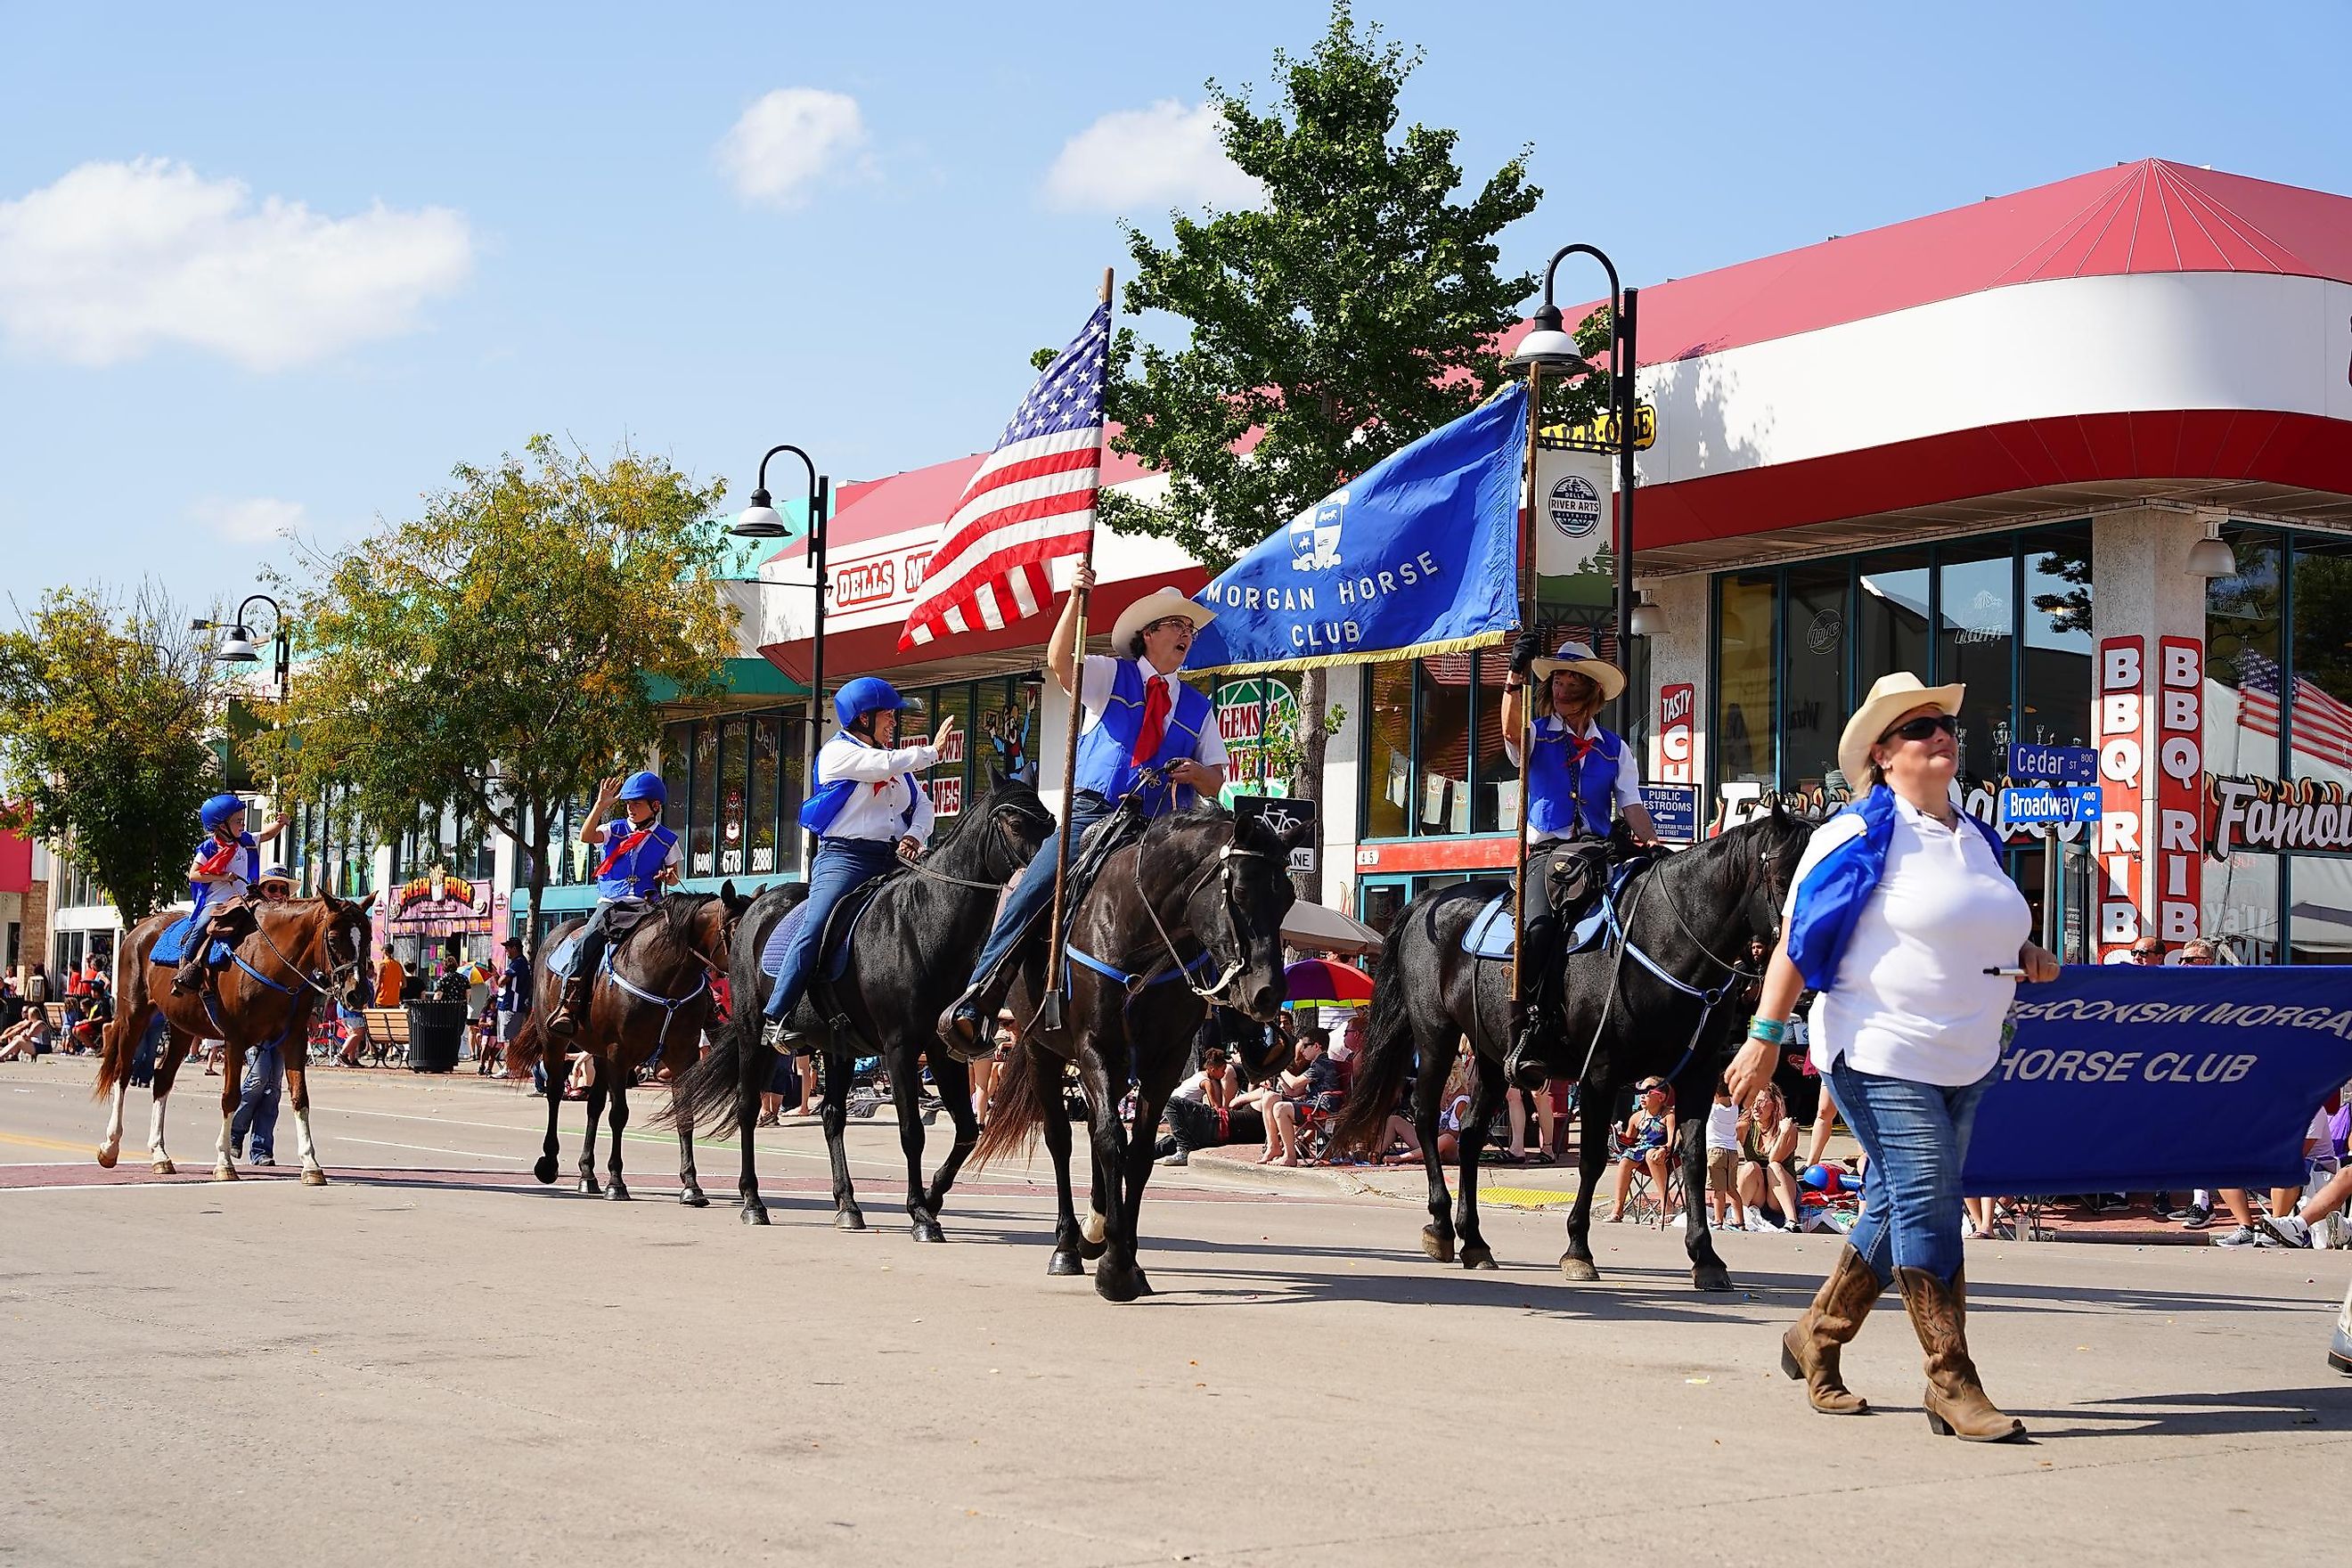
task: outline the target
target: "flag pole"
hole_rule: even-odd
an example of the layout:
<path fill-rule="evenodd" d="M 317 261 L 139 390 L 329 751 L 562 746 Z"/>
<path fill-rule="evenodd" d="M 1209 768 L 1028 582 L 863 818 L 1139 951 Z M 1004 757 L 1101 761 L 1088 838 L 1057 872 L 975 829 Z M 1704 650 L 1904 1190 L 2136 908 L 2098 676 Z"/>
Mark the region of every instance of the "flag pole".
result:
<path fill-rule="evenodd" d="M 1517 823 L 1514 897 L 1514 935 L 1510 993 L 1515 1024 L 1525 999 L 1520 957 L 1526 947 L 1529 837 L 1528 780 L 1531 774 L 1534 692 L 1530 687 L 1521 690 L 1519 733 L 1519 799 Z M 1528 398 L 1524 500 L 1519 531 L 1519 626 L 1523 632 L 1535 625 L 1536 574 L 1534 521 L 1540 499 L 1537 496 L 1538 447 L 1540 437 L 1540 363 L 1528 364 Z"/>
<path fill-rule="evenodd" d="M 1075 774 L 1079 736 L 1084 721 L 1083 690 L 1090 593 L 1085 586 L 1072 587 L 1076 604 L 1073 671 L 1065 751 L 1063 831 L 1058 834 L 1045 996 L 1041 999 L 1039 1017 L 1046 1028 L 1058 1029 L 1062 1024 L 1060 996 L 1065 963 L 1065 908 L 1072 835 L 1069 830 L 1075 805 Z M 1113 268 L 1105 268 L 1098 302 L 1110 305 L 1113 295 Z M 1095 529 L 1090 526 L 1081 563 L 1090 573 L 1094 552 Z M 1098 428 L 1098 441 L 1107 438 L 1108 416 Z"/>

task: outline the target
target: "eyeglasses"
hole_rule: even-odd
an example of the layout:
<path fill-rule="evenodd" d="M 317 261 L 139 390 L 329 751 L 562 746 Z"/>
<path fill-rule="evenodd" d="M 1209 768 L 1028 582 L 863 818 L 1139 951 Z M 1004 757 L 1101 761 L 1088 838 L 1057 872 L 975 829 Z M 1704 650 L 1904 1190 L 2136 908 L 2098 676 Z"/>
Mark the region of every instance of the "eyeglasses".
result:
<path fill-rule="evenodd" d="M 1141 630 L 1146 634 L 1171 626 L 1181 626 L 1189 630 L 1193 628 L 1194 624 L 1190 617 L 1180 616 L 1160 618 L 1145 626 Z"/>
<path fill-rule="evenodd" d="M 1882 735 L 1881 743 L 1893 740 L 1911 742 L 1924 742 L 1938 731 L 1957 737 L 1958 721 L 1955 715 L 1939 713 L 1913 720 L 1890 729 Z"/>

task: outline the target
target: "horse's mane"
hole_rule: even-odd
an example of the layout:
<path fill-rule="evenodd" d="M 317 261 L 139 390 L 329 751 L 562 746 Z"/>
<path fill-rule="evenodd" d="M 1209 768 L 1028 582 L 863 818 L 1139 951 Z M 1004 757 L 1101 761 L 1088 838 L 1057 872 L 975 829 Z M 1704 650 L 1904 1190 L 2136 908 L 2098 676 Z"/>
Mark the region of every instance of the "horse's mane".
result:
<path fill-rule="evenodd" d="M 974 819 L 987 816 L 1004 805 L 1017 805 L 1034 807 L 1041 820 L 1049 815 L 1033 785 L 1008 778 L 1003 778 L 982 798 L 974 808 L 959 813 L 943 829 L 936 833 L 927 850 L 927 856 L 937 856 L 951 849 L 960 840 Z"/>
<path fill-rule="evenodd" d="M 693 921 L 706 907 L 719 897 L 716 893 L 694 891 L 671 892 L 658 901 L 656 907 L 668 930 L 683 939 L 690 940 Z"/>

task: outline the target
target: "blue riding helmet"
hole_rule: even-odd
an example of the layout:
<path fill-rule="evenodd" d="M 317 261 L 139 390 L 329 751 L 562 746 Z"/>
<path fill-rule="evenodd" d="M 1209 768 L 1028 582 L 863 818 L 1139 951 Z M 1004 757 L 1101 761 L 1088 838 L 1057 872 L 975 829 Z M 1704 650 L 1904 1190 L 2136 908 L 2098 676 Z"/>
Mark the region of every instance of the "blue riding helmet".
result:
<path fill-rule="evenodd" d="M 617 798 L 620 802 L 645 800 L 667 805 L 667 787 L 660 774 L 651 771 L 638 771 L 629 775 L 621 787 Z"/>
<path fill-rule="evenodd" d="M 203 804 L 200 812 L 200 821 L 205 831 L 217 831 L 226 826 L 232 817 L 246 809 L 244 802 L 235 793 L 223 793 L 211 797 Z"/>
<path fill-rule="evenodd" d="M 851 728 L 866 713 L 881 710 L 901 710 L 909 706 L 907 700 L 888 681 L 869 676 L 853 679 L 842 687 L 834 699 L 837 719 L 844 729 Z"/>

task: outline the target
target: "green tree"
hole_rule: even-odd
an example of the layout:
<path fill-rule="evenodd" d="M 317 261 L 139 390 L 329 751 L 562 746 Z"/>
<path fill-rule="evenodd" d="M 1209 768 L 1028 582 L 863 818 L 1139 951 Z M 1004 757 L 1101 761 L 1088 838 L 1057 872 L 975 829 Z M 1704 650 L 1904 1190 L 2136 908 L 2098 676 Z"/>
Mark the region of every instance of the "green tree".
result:
<path fill-rule="evenodd" d="M 448 810 L 502 830 L 527 851 L 530 908 L 540 909 L 549 876 L 551 824 L 559 807 L 607 774 L 636 767 L 659 731 L 648 679 L 667 680 L 686 700 L 715 696 L 737 619 L 717 587 L 725 535 L 715 517 L 725 484 L 700 487 L 663 460 L 624 450 L 605 464 L 566 452 L 543 435 L 491 468 L 457 467 L 451 488 L 429 499 L 423 513 L 320 562 L 288 606 L 299 651 L 281 725 L 257 742 L 256 752 L 301 797 L 335 794 L 380 837 L 394 837 L 423 814 Z"/>
<path fill-rule="evenodd" d="M 220 759 L 212 748 L 224 683 L 210 643 L 190 628 L 188 615 L 150 585 L 121 609 L 102 593 L 61 589 L 47 595 L 21 628 L 0 635 L 0 821 L 70 847 L 131 925 L 185 894 L 185 872 L 201 801 L 222 786 Z"/>
<path fill-rule="evenodd" d="M 1124 230 L 1136 271 L 1123 296 L 1128 313 L 1166 312 L 1190 328 L 1182 346 L 1165 347 L 1122 329 L 1116 342 L 1108 413 L 1124 426 L 1112 444 L 1170 477 L 1164 499 L 1148 504 L 1107 492 L 1102 515 L 1112 528 L 1172 539 L 1214 572 L 1384 456 L 1482 403 L 1504 377 L 1496 339 L 1517 321 L 1538 279 L 1498 273 L 1500 230 L 1533 211 L 1541 193 L 1528 183 L 1525 149 L 1462 201 L 1456 132 L 1415 123 L 1396 135 L 1401 92 L 1423 57 L 1355 24 L 1347 0 L 1336 0 L 1326 34 L 1304 60 L 1276 52 L 1279 100 L 1261 112 L 1247 93 L 1207 84 L 1226 155 L 1264 190 L 1253 209 L 1175 216 L 1165 246 L 1129 225 Z M 1318 795 L 1328 717 L 1324 668 L 1310 666 L 1301 679 L 1297 786 Z M 1589 418 L 1606 393 L 1579 384 L 1546 399 L 1547 420 Z M 1608 341 L 1605 317 L 1583 322 L 1579 339 L 1596 353 Z"/>

